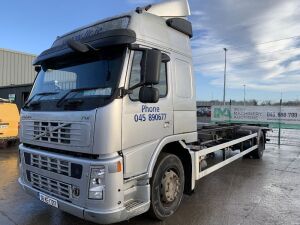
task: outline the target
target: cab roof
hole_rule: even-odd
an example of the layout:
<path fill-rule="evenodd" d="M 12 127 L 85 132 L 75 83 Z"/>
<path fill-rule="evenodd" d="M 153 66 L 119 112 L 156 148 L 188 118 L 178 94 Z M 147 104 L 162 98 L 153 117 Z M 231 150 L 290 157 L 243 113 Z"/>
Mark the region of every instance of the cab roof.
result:
<path fill-rule="evenodd" d="M 187 0 L 170 0 L 152 6 L 148 6 L 144 8 L 138 8 L 134 11 L 117 16 L 104 19 L 83 27 L 77 29 L 58 37 L 50 48 L 39 55 L 33 62 L 34 65 L 41 65 L 41 63 L 55 58 L 62 57 L 68 54 L 73 54 L 73 50 L 70 49 L 67 43 L 70 39 L 82 42 L 95 49 L 111 46 L 134 44 L 149 44 L 154 47 L 159 47 L 163 50 L 173 51 L 191 57 L 190 39 L 192 36 L 192 28 L 191 24 L 186 18 L 190 12 Z M 170 6 L 174 6 L 174 12 L 170 11 Z M 183 9 L 180 8 L 182 5 Z"/>

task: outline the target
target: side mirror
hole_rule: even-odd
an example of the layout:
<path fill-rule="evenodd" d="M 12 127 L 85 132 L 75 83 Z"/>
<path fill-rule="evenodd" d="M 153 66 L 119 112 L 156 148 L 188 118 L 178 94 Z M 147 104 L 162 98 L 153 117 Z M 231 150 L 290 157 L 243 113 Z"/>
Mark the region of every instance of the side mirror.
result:
<path fill-rule="evenodd" d="M 139 100 L 143 103 L 157 103 L 159 100 L 159 90 L 156 88 L 143 86 L 143 87 L 140 88 L 139 95 Z"/>
<path fill-rule="evenodd" d="M 144 82 L 142 83 L 145 85 L 155 85 L 159 83 L 160 77 L 160 70 L 162 59 L 162 55 L 161 51 L 153 49 L 145 49 L 142 59 L 141 64 L 141 72 L 142 78 Z"/>

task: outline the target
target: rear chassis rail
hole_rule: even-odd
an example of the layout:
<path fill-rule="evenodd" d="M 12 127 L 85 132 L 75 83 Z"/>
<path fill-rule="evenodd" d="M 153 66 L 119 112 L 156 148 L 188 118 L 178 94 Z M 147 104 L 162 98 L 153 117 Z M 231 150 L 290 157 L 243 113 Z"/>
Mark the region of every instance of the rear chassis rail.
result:
<path fill-rule="evenodd" d="M 265 133 L 268 129 L 255 126 L 242 125 L 232 124 L 217 124 L 215 125 L 207 125 L 198 127 L 198 142 L 192 144 L 188 146 L 191 151 L 193 155 L 194 161 L 195 180 L 198 180 L 207 175 L 246 155 L 255 150 L 259 148 L 258 144 L 258 140 L 261 132 L 263 132 L 265 138 Z M 217 151 L 221 151 L 223 154 L 223 158 L 221 162 L 218 162 L 208 166 L 206 160 L 209 156 L 213 155 L 214 156 Z M 240 150 L 240 152 L 227 158 L 227 154 L 225 154 L 231 150 Z"/>
<path fill-rule="evenodd" d="M 207 175 L 238 159 L 251 152 L 257 149 L 258 145 L 256 144 L 247 149 L 245 149 L 241 152 L 227 159 L 226 158 L 226 151 L 227 151 L 234 148 L 237 144 L 242 144 L 248 141 L 258 138 L 258 133 L 255 133 L 248 135 L 231 141 L 207 148 L 200 148 L 200 146 L 189 146 L 194 153 L 195 165 L 194 163 L 195 169 L 196 180 L 198 180 Z M 222 150 L 223 152 L 223 161 L 214 165 L 203 170 L 201 166 L 202 165 L 202 161 L 206 159 L 206 156 L 210 154 Z"/>
<path fill-rule="evenodd" d="M 238 130 L 242 127 L 239 125 L 210 125 L 208 126 L 204 126 L 200 128 L 199 127 L 197 131 L 198 133 L 198 141 L 197 145 L 201 146 L 202 148 L 205 147 L 209 147 L 217 145 L 221 143 L 224 143 L 237 138 L 241 136 L 239 135 L 238 134 Z"/>

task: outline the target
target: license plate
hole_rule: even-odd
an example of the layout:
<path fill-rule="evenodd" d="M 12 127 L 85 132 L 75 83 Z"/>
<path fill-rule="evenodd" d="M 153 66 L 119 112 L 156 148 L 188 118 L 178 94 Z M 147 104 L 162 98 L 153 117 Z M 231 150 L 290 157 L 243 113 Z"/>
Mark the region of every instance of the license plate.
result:
<path fill-rule="evenodd" d="M 55 199 L 51 197 L 45 195 L 41 193 L 39 195 L 39 199 L 43 202 L 54 207 L 58 208 L 58 201 Z"/>
<path fill-rule="evenodd" d="M 4 129 L 8 128 L 8 125 L 0 125 L 0 129 Z"/>

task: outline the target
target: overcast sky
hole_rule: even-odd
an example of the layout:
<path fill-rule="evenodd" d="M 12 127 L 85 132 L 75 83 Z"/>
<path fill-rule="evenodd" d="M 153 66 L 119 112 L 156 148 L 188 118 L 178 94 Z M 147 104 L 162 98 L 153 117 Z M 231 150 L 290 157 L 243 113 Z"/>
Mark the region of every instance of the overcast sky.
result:
<path fill-rule="evenodd" d="M 223 47 L 228 48 L 228 86 L 233 92 L 228 96 L 237 99 L 241 99 L 242 84 L 246 84 L 248 91 L 248 97 L 260 99 L 278 99 L 282 90 L 285 99 L 294 99 L 299 98 L 300 90 L 300 63 L 299 58 L 300 50 L 299 46 L 300 34 L 300 0 L 253 0 L 249 1 L 227 0 L 214 0 L 206 1 L 192 0 L 191 5 L 193 15 L 191 18 L 194 24 L 195 36 L 193 40 L 194 59 L 196 72 L 207 79 L 210 85 L 208 91 L 214 86 L 220 88 L 223 83 L 224 57 Z M 238 98 L 238 90 L 240 93 Z"/>
<path fill-rule="evenodd" d="M 224 47 L 228 48 L 228 84 L 227 99 L 243 100 L 243 85 L 246 85 L 246 99 L 271 100 L 278 100 L 282 91 L 284 100 L 292 100 L 300 98 L 300 47 L 300 4 L 300 0 L 190 0 L 192 15 L 189 19 L 193 22 L 194 36 L 192 42 L 195 70 L 197 81 L 197 96 L 198 100 L 222 99 L 224 62 Z M 138 6 L 158 1 L 152 0 L 125 0 L 101 1 L 93 0 L 81 1 L 61 0 L 43 1 L 33 0 L 23 1 L 11 0 L 0 3 L 1 8 L 0 21 L 1 32 L 0 39 L 0 48 L 7 48 L 36 54 L 49 47 L 56 36 L 78 27 L 102 18 L 130 10 Z"/>

